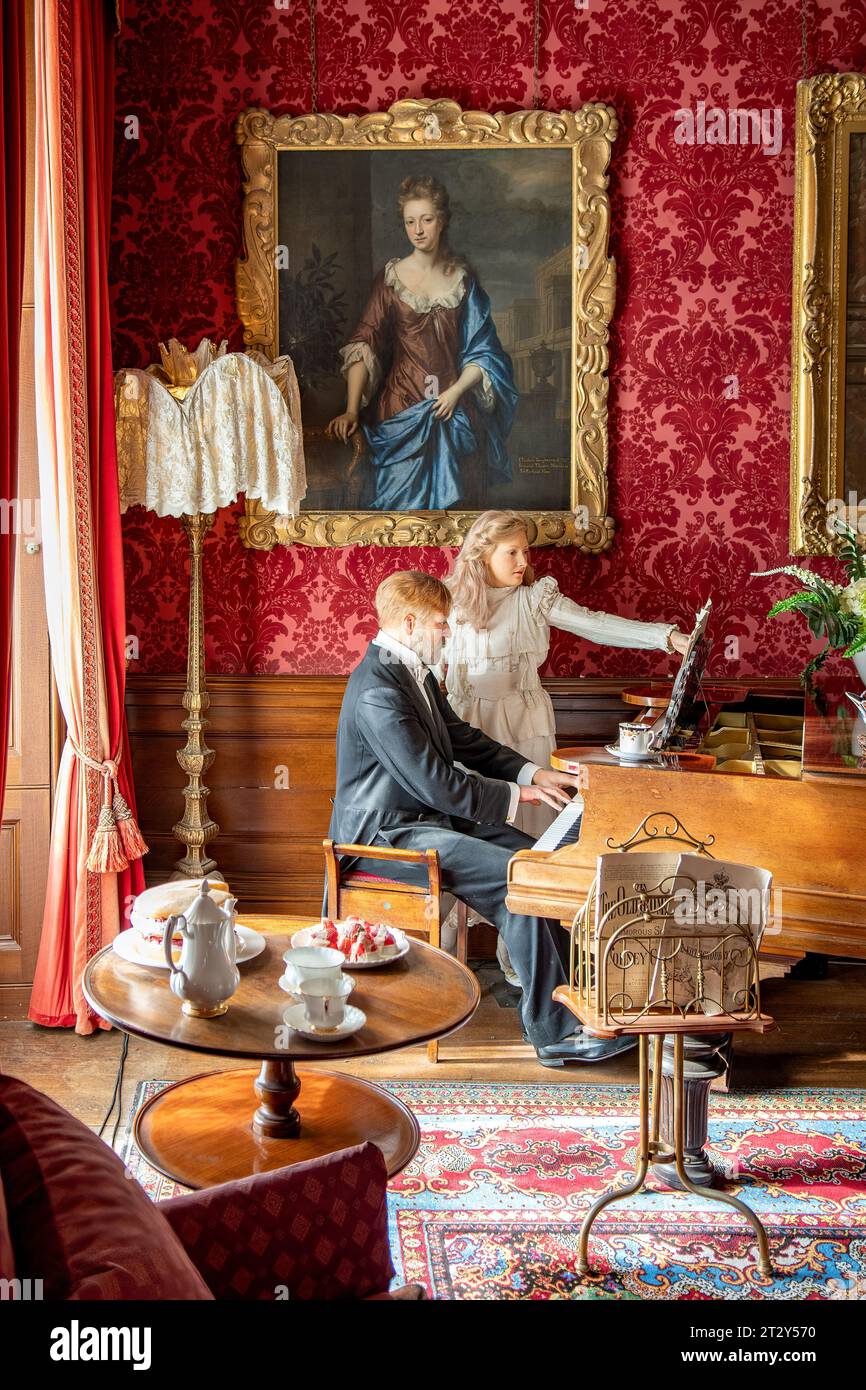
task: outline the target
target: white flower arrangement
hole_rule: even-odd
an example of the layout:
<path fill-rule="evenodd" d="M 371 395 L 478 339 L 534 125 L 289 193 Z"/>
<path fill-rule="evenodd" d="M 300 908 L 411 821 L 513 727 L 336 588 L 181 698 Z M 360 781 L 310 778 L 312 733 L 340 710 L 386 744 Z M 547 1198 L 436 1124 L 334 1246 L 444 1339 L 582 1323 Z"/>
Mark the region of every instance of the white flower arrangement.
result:
<path fill-rule="evenodd" d="M 866 554 L 858 547 L 856 535 L 846 523 L 837 521 L 837 533 L 840 537 L 838 556 L 845 570 L 846 584 L 840 584 L 825 580 L 813 571 L 797 566 L 783 566 L 764 572 L 756 572 L 753 577 L 768 577 L 780 573 L 797 579 L 802 587 L 796 592 L 774 604 L 768 612 L 768 617 L 774 617 L 791 611 L 804 614 L 813 636 L 826 636 L 826 646 L 807 665 L 800 678 L 805 686 L 810 686 L 815 672 L 823 665 L 832 650 L 841 650 L 844 657 L 852 657 L 866 649 Z"/>

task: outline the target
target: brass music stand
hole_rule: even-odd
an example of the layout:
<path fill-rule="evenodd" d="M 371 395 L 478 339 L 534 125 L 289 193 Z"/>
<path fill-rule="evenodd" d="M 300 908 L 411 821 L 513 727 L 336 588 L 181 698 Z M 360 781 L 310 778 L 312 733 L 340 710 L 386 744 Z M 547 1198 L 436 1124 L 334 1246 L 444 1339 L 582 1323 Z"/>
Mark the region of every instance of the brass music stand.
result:
<path fill-rule="evenodd" d="M 593 927 L 592 912 L 596 882 L 571 927 L 570 986 L 558 989 L 553 996 L 577 1017 L 587 1032 L 601 1037 L 639 1036 L 639 1146 L 632 1183 L 599 1196 L 585 1216 L 579 1236 L 577 1267 L 580 1274 L 589 1273 L 588 1243 L 591 1226 L 605 1207 L 643 1189 L 650 1166 L 674 1165 L 681 1189 L 733 1207 L 749 1221 L 755 1233 L 761 1273 L 773 1275 L 766 1232 L 757 1215 L 739 1198 L 695 1184 L 685 1166 L 684 1035 L 742 1031 L 766 1032 L 775 1027 L 774 1020 L 761 1012 L 757 951 L 750 927 L 738 921 L 714 921 L 710 927 L 677 921 L 673 878 L 648 889 L 642 885 L 615 908 L 627 918 L 605 936 L 613 908 Z M 609 840 L 609 848 L 625 852 L 643 845 L 682 844 L 708 858 L 713 836 L 702 842 L 689 835 L 671 812 L 648 815 L 630 838 L 618 845 Z M 661 1137 L 662 1048 L 665 1036 L 673 1034 L 673 1143 Z M 690 961 L 694 963 L 693 992 L 684 1004 L 675 1001 L 673 979 L 677 962 L 687 964 L 689 989 L 692 985 Z M 620 987 L 627 970 L 636 970 L 646 982 L 646 998 L 638 1003 Z M 707 981 L 709 972 L 719 983 L 717 998 L 709 996 Z M 649 1080 L 649 1038 L 653 1039 L 653 1079 L 651 1095 Z M 710 1003 L 718 1012 L 702 1011 Z"/>

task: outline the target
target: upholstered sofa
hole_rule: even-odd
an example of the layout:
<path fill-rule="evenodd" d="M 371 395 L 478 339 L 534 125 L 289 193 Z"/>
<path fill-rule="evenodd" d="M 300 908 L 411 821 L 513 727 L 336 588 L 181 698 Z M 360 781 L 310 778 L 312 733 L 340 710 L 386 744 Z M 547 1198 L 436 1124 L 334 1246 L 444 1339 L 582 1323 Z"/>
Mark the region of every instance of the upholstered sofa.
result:
<path fill-rule="evenodd" d="M 40 1280 L 43 1299 L 327 1300 L 421 1297 L 416 1285 L 387 1293 L 394 1273 L 388 1245 L 385 1165 L 379 1149 L 369 1143 L 316 1160 L 275 1170 L 154 1204 L 114 1152 L 75 1117 L 23 1081 L 0 1073 L 0 1278 L 4 1292 L 11 1297 L 28 1280 Z"/>

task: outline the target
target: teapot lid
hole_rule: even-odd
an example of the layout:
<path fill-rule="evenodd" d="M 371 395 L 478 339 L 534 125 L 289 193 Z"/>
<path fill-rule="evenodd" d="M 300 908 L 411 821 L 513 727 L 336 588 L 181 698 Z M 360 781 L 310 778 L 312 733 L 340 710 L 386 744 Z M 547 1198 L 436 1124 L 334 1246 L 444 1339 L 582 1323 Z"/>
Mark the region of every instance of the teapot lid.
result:
<path fill-rule="evenodd" d="M 183 915 L 188 925 L 206 925 L 215 924 L 224 920 L 224 912 L 210 896 L 210 882 L 206 877 L 202 882 L 198 894 L 190 906 Z"/>

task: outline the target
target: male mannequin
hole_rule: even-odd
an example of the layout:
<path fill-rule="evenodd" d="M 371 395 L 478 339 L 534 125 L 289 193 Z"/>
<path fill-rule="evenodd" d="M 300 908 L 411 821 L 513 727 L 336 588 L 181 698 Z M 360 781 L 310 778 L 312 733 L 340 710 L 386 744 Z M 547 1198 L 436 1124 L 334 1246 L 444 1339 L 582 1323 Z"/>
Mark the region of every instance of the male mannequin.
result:
<path fill-rule="evenodd" d="M 633 1039 L 597 1040 L 582 1033 L 567 1010 L 552 1001 L 552 990 L 565 981 L 564 934 L 557 923 L 510 913 L 504 904 L 508 861 L 516 850 L 532 846 L 532 840 L 511 826 L 519 802 L 545 802 L 558 810 L 570 800 L 566 788 L 577 787 L 577 778 L 537 766 L 456 717 L 428 668 L 438 661 L 448 630 L 449 594 L 442 582 L 418 571 L 395 573 L 380 585 L 375 598 L 381 629 L 348 682 L 340 717 L 337 739 L 337 785 L 329 836 L 337 842 L 438 850 L 443 886 L 495 925 L 506 944 L 523 989 L 521 1013 L 524 1031 L 543 1065 L 559 1067 L 568 1062 L 601 1060 L 635 1045 Z M 408 881 L 422 881 L 411 865 L 392 864 L 388 875 Z M 381 872 L 375 861 L 360 860 L 357 867 Z"/>

